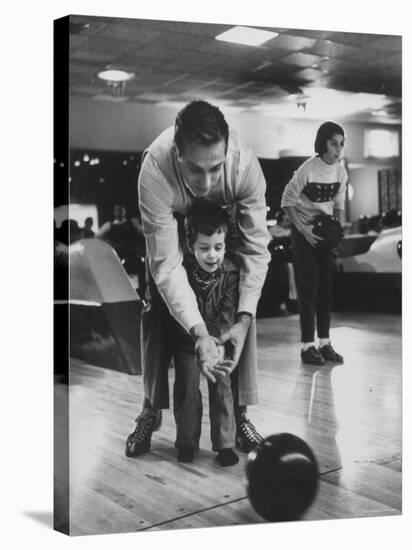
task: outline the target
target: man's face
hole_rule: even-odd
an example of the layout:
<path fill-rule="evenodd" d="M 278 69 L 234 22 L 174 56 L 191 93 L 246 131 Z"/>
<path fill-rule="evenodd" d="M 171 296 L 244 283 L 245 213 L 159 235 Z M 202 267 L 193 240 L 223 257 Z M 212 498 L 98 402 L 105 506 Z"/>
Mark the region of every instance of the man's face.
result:
<path fill-rule="evenodd" d="M 212 145 L 204 145 L 197 142 L 185 142 L 182 152 L 178 152 L 178 160 L 185 183 L 196 197 L 206 197 L 210 192 L 219 182 L 222 177 L 226 154 L 226 147 L 224 139 Z"/>
<path fill-rule="evenodd" d="M 199 233 L 192 247 L 194 255 L 200 267 L 207 272 L 211 273 L 217 270 L 221 265 L 224 259 L 225 251 L 225 231 L 221 230 L 216 232 L 209 236 Z"/>

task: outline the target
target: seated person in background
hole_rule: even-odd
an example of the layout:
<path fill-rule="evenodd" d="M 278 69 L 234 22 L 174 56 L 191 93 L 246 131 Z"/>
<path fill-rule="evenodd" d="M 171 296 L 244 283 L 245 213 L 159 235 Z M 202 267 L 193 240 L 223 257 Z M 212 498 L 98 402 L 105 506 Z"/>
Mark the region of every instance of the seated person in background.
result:
<path fill-rule="evenodd" d="M 87 217 L 84 222 L 84 227 L 82 231 L 82 237 L 85 238 L 92 238 L 96 235 L 92 229 L 93 223 L 93 218 L 91 217 Z"/>
<path fill-rule="evenodd" d="M 207 199 L 197 199 L 186 217 L 185 229 L 189 253 L 185 254 L 183 265 L 187 272 L 189 283 L 196 296 L 199 309 L 210 335 L 217 339 L 235 324 L 239 297 L 239 272 L 235 265 L 225 256 L 225 244 L 229 223 L 225 211 L 216 203 Z M 194 341 L 178 322 L 173 319 L 172 324 L 174 365 L 175 369 L 174 396 L 174 410 L 177 432 L 175 445 L 178 450 L 178 461 L 191 462 L 199 446 L 202 416 L 202 398 L 199 387 L 200 381 L 200 370 L 197 366 Z M 217 460 L 221 466 L 229 466 L 237 463 L 239 459 L 233 449 L 235 445 L 236 429 L 231 381 L 231 371 L 234 367 L 233 361 L 227 360 L 216 366 L 216 381 L 208 379 L 210 430 L 213 451 L 217 451 Z M 225 357 L 225 347 L 221 346 L 221 357 Z M 226 356 L 230 358 L 230 351 Z"/>

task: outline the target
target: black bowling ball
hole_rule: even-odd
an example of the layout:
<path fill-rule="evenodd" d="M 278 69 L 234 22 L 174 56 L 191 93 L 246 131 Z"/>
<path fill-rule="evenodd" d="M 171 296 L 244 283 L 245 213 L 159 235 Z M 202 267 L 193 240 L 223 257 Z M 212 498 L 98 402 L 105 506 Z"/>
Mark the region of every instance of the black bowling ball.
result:
<path fill-rule="evenodd" d="M 336 248 L 340 242 L 343 236 L 343 230 L 339 221 L 331 216 L 325 215 L 318 215 L 313 221 L 313 234 L 322 237 L 323 240 L 316 242 L 316 247 L 323 250 L 330 250 Z"/>
<path fill-rule="evenodd" d="M 248 496 L 251 503 L 256 512 L 269 522 L 298 520 L 312 503 L 317 493 L 319 472 L 316 457 L 308 444 L 297 436 L 287 433 L 280 433 L 265 438 L 254 450 L 249 453 L 246 468 L 246 480 Z"/>

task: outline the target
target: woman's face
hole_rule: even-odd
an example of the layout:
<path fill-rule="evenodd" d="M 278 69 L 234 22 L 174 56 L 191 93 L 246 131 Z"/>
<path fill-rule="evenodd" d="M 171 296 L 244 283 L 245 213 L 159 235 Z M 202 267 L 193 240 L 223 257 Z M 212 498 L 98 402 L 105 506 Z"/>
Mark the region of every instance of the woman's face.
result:
<path fill-rule="evenodd" d="M 323 160 L 328 164 L 333 164 L 338 162 L 342 154 L 345 140 L 343 135 L 339 134 L 334 134 L 331 138 L 326 141 L 326 152 L 321 155 L 322 160 Z"/>

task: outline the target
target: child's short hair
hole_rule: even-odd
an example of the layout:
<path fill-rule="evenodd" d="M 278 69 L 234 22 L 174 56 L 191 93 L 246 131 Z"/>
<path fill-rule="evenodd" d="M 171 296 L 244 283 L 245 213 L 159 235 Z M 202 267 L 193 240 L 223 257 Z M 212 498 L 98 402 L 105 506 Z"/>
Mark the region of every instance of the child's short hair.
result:
<path fill-rule="evenodd" d="M 314 147 L 315 151 L 318 155 L 322 155 L 326 152 L 326 148 L 327 140 L 332 138 L 336 134 L 341 135 L 345 138 L 345 132 L 342 126 L 336 123 L 331 121 L 327 121 L 321 125 L 318 129 L 315 140 Z"/>
<path fill-rule="evenodd" d="M 217 232 L 223 232 L 227 235 L 229 227 L 229 221 L 226 212 L 215 202 L 206 198 L 194 199 L 192 206 L 185 219 L 185 230 L 187 243 L 190 249 L 191 249 L 198 236 L 199 233 L 210 236 Z"/>
<path fill-rule="evenodd" d="M 207 146 L 215 144 L 223 139 L 227 148 L 229 131 L 228 125 L 223 115 L 219 109 L 205 101 L 197 100 L 188 104 L 178 113 L 175 124 L 175 130 L 174 141 L 180 153 L 184 151 L 184 144 L 186 140 L 197 142 Z"/>

